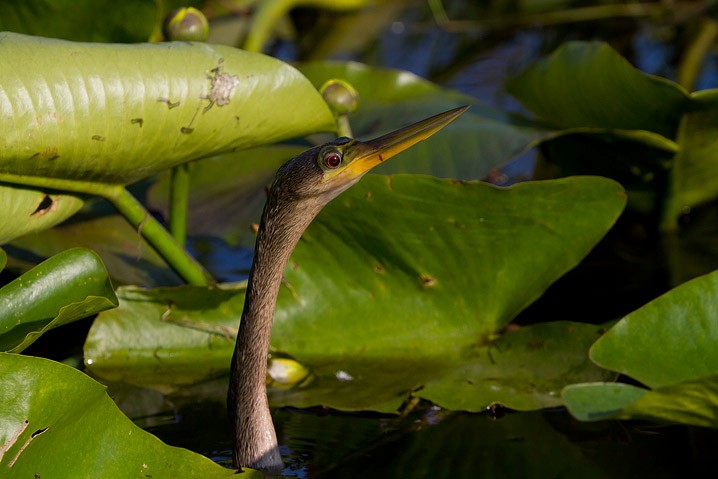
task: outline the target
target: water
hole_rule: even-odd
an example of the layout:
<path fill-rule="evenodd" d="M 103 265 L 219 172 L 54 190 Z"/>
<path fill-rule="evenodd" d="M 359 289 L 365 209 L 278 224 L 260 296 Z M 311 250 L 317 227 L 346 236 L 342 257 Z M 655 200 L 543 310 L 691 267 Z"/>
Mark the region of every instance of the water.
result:
<path fill-rule="evenodd" d="M 713 453 L 718 445 L 718 431 L 690 427 L 618 422 L 578 423 L 561 409 L 526 413 L 472 414 L 446 411 L 423 404 L 420 409 L 404 417 L 373 414 L 352 414 L 320 409 L 302 410 L 283 408 L 272 411 L 286 467 L 284 475 L 302 478 L 474 478 L 576 478 L 697 477 L 700 472 L 707 478 L 718 472 Z M 184 398 L 163 413 L 138 419 L 137 423 L 170 444 L 197 451 L 226 466 L 231 464 L 230 433 L 223 403 L 213 400 L 188 401 Z"/>

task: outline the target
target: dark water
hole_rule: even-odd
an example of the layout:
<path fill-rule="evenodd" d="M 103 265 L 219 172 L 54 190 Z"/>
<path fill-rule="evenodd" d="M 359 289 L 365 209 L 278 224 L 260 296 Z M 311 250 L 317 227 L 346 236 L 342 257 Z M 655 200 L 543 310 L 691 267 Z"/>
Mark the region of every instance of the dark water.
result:
<path fill-rule="evenodd" d="M 304 478 L 437 478 L 628 478 L 717 477 L 718 463 L 713 459 L 718 442 L 718 432 L 706 429 L 678 426 L 658 426 L 654 424 L 607 422 L 589 424 L 577 422 L 561 410 L 491 415 L 449 412 L 428 406 L 405 417 L 341 413 L 319 409 L 313 410 L 277 409 L 273 413 L 286 466 L 284 474 Z M 230 466 L 229 428 L 221 401 L 191 401 L 158 415 L 137 419 L 137 423 L 170 444 L 185 447 L 203 454 L 224 465 Z"/>

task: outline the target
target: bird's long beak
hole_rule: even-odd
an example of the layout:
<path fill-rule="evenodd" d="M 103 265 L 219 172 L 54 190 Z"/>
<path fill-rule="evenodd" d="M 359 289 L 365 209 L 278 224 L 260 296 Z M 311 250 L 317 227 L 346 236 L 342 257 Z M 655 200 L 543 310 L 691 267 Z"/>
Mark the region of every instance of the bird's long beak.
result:
<path fill-rule="evenodd" d="M 355 157 L 349 166 L 353 175 L 359 176 L 365 173 L 377 165 L 403 151 L 419 142 L 428 138 L 455 120 L 469 108 L 468 105 L 453 109 L 394 131 L 372 140 L 364 142 L 359 141 L 354 145 Z"/>

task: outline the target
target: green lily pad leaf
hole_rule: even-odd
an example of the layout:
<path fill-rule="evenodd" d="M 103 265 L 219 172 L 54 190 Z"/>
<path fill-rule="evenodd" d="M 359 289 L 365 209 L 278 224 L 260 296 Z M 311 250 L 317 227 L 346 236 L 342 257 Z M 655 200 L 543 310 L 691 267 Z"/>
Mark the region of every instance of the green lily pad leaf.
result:
<path fill-rule="evenodd" d="M 258 223 L 266 197 L 266 187 L 271 184 L 276 171 L 283 163 L 304 151 L 305 147 L 289 145 L 274 145 L 259 147 L 221 155 L 189 164 L 191 202 L 188 208 L 188 231 L 192 234 L 202 236 L 219 236 L 233 244 L 241 242 L 249 246 L 254 246 L 255 236 L 250 230 L 249 223 Z M 169 177 L 168 173 L 151 187 L 148 193 L 148 202 L 151 208 L 159 210 L 164 214 L 168 215 Z"/>
<path fill-rule="evenodd" d="M 462 354 L 487 341 L 544 292 L 547 287 L 580 261 L 613 224 L 625 205 L 625 196 L 619 184 L 603 178 L 581 177 L 518 184 L 505 189 L 479 182 L 459 182 L 419 176 L 401 175 L 388 177 L 372 175 L 328 205 L 307 230 L 291 258 L 285 277 L 289 287 L 280 290 L 280 310 L 274 315 L 275 346 L 296 356 L 302 361 L 308 358 L 337 357 L 360 350 L 366 356 L 391 354 L 400 357 L 418 352 L 427 357 Z"/>
<path fill-rule="evenodd" d="M 503 334 L 496 342 L 476 347 L 459 358 L 393 357 L 370 359 L 354 356 L 312 367 L 316 382 L 284 391 L 271 391 L 271 404 L 304 407 L 322 405 L 344 410 L 370 410 L 392 413 L 397 411 L 409 395 L 425 399 L 449 410 L 482 411 L 494 403 L 518 410 L 533 410 L 562 405 L 561 388 L 578 380 L 606 380 L 612 375 L 592 364 L 585 355 L 588 347 L 602 331 L 602 327 L 577 323 L 557 322 L 531 326 Z"/>
<path fill-rule="evenodd" d="M 526 151 L 546 135 L 546 129 L 481 103 L 472 98 L 438 86 L 409 72 L 389 69 L 375 68 L 352 62 L 314 62 L 299 65 L 301 72 L 319 88 L 328 79 L 338 78 L 350 82 L 360 94 L 359 108 L 350 116 L 354 137 L 366 140 L 423 118 L 431 116 L 454 107 L 467 104 L 472 106 L 461 119 L 445 128 L 442 133 L 414 146 L 405 156 L 405 160 L 386 162 L 372 171 L 385 174 L 410 172 L 462 179 L 480 179 L 486 177 L 492 170 Z"/>
<path fill-rule="evenodd" d="M 207 458 L 184 449 L 168 446 L 155 437 L 137 427 L 121 412 L 105 392 L 105 387 L 75 369 L 47 359 L 0 353 L 0 402 L 3 406 L 0 416 L 0 464 L 7 478 L 45 477 L 95 477 L 99 470 L 104 477 L 138 477 L 171 478 L 177 477 L 198 478 L 236 477 L 235 471 L 221 467 Z M 248 477 L 264 477 L 258 473 L 247 471 Z"/>
<path fill-rule="evenodd" d="M 571 411 L 578 419 L 589 420 L 611 417 L 648 419 L 679 422 L 703 426 L 718 427 L 718 331 L 718 271 L 691 280 L 668 292 L 625 317 L 614 326 L 591 347 L 589 354 L 592 360 L 602 367 L 624 374 L 650 387 L 650 390 L 627 385 L 577 384 L 564 389 L 563 396 Z"/>
<path fill-rule="evenodd" d="M 604 331 L 601 326 L 564 322 L 552 322 L 522 328 L 515 332 L 506 332 L 496 343 L 475 350 L 473 356 L 464 358 L 463 364 L 451 373 L 429 383 L 415 394 L 451 410 L 480 411 L 494 402 L 516 410 L 532 410 L 557 406 L 563 404 L 560 394 L 563 386 L 591 377 L 600 380 L 609 379 L 612 375 L 592 364 L 585 353 L 590 345 Z"/>
<path fill-rule="evenodd" d="M 541 119 L 561 128 L 590 127 L 630 130 L 647 130 L 674 139 L 680 117 L 688 101 L 688 95 L 680 86 L 667 80 L 640 72 L 607 44 L 596 42 L 570 42 L 561 46 L 548 58 L 535 64 L 508 83 L 508 91 Z"/>
<path fill-rule="evenodd" d="M 718 373 L 718 271 L 694 279 L 670 291 L 623 318 L 591 347 L 590 356 L 599 366 L 624 374 L 652 388 L 661 387 Z"/>
<path fill-rule="evenodd" d="M 166 285 L 180 285 L 182 281 L 155 251 L 124 218 L 118 215 L 100 216 L 101 217 L 80 218 L 76 217 L 70 222 L 42 232 L 24 236 L 13 241 L 7 248 L 10 254 L 12 265 L 21 269 L 38 258 L 46 258 L 72 247 L 85 247 L 93 250 L 99 255 L 116 284 L 131 284 L 147 286 Z"/>
<path fill-rule="evenodd" d="M 7 255 L 5 251 L 1 248 L 0 249 L 0 271 L 2 271 L 5 267 L 7 263 Z"/>
<path fill-rule="evenodd" d="M 706 427 L 718 428 L 718 375 L 711 376 L 689 381 L 685 381 L 667 386 L 656 388 L 646 393 L 624 409 L 618 417 L 626 419 L 640 419 L 667 422 L 675 422 Z"/>
<path fill-rule="evenodd" d="M 76 248 L 64 252 L 50 258 L 0 289 L 0 350 L 5 351 L 20 352 L 35 341 L 38 337 L 48 330 L 117 306 L 117 301 L 104 266 L 98 256 L 91 251 L 81 248 Z"/>
<path fill-rule="evenodd" d="M 328 206 L 305 233 L 288 265 L 276 312 L 272 343 L 277 350 L 291 355 L 314 373 L 316 397 L 291 390 L 272 394 L 275 404 L 317 404 L 317 397 L 335 407 L 394 411 L 413 390 L 425 385 L 429 394 L 445 398 L 452 383 L 439 380 L 450 373 L 465 380 L 476 380 L 478 372 L 470 366 L 480 355 L 485 364 L 501 353 L 491 350 L 497 332 L 562 274 L 576 265 L 615 221 L 626 201 L 621 188 L 611 180 L 587 177 L 521 184 L 504 190 L 484 183 L 464 183 L 419 176 L 375 176 L 370 176 Z M 119 289 L 120 308 L 102 313 L 92 326 L 85 346 L 87 363 L 93 372 L 113 380 L 187 383 L 226 371 L 243 302 L 241 289 L 184 288 L 155 290 Z M 604 379 L 598 370 L 586 365 L 585 350 L 596 335 L 596 327 L 560 325 L 517 332 L 506 344 L 519 358 L 506 361 L 504 374 L 522 374 L 532 350 L 541 358 L 552 355 L 543 346 L 558 348 L 555 337 L 572 337 L 570 367 L 562 373 L 557 365 L 544 385 L 523 392 L 532 396 L 540 389 L 543 398 L 517 400 L 511 405 L 528 408 L 553 403 L 550 394 L 576 378 Z M 509 393 L 486 400 L 486 395 L 457 407 L 482 408 L 492 401 L 505 400 Z"/>
<path fill-rule="evenodd" d="M 0 140 L 0 167 L 4 181 L 22 181 L 22 175 L 118 184 L 129 184 L 165 169 L 194 159 L 334 128 L 333 118 L 319 93 L 296 69 L 276 59 L 224 46 L 184 42 L 133 45 L 77 43 L 2 32 L 0 36 L 0 51 L 5 67 L 0 73 L 0 125 L 5 133 Z"/>
<path fill-rule="evenodd" d="M 85 364 L 93 373 L 110 380 L 143 385 L 191 384 L 228 371 L 238 324 L 244 301 L 244 287 L 226 285 L 221 288 L 184 286 L 149 289 L 130 286 L 117 288 L 120 307 L 100 314 L 93 324 L 84 347 Z"/>
<path fill-rule="evenodd" d="M 608 383 L 599 382 L 568 385 L 561 393 L 568 410 L 573 416 L 582 421 L 592 421 L 616 418 L 622 410 L 648 393 L 646 389 L 623 383 Z"/>
<path fill-rule="evenodd" d="M 3 244 L 23 235 L 49 228 L 63 221 L 78 211 L 83 205 L 84 201 L 79 197 L 67 194 L 48 193 L 35 189 L 29 189 L 0 185 L 0 209 L 4 212 L 0 217 L 0 244 Z"/>
<path fill-rule="evenodd" d="M 561 394 L 570 412 L 579 420 L 588 421 L 607 419 L 634 419 L 687 424 L 706 427 L 718 428 L 718 375 L 678 383 L 649 390 L 627 384 L 615 383 L 611 384 L 601 383 L 568 385 Z"/>

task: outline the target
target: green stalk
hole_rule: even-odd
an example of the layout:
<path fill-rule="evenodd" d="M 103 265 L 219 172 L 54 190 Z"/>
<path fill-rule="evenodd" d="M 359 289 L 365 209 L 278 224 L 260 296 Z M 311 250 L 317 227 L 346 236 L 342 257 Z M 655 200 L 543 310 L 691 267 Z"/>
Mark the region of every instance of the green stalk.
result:
<path fill-rule="evenodd" d="M 126 190 L 124 186 L 53 178 L 48 178 L 0 173 L 0 182 L 5 182 L 25 186 L 52 189 L 62 191 L 87 194 L 104 197 L 111 203 L 157 252 L 177 274 L 190 284 L 195 285 L 208 285 L 214 281 L 206 270 L 180 246 L 164 227 Z"/>
<path fill-rule="evenodd" d="M 340 115 L 336 115 L 337 132 L 338 136 L 342 136 L 350 138 L 354 138 L 349 120 L 349 114 L 342 114 Z"/>
<path fill-rule="evenodd" d="M 169 211 L 169 228 L 170 232 L 180 246 L 185 247 L 186 242 L 189 189 L 189 173 L 188 164 L 185 163 L 174 167 L 171 172 Z"/>
<path fill-rule="evenodd" d="M 205 286 L 212 282 L 211 277 L 201 265 L 185 251 L 175 239 L 124 187 L 118 187 L 112 196 L 105 196 L 126 219 L 131 223 L 170 266 L 189 284 Z"/>

